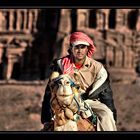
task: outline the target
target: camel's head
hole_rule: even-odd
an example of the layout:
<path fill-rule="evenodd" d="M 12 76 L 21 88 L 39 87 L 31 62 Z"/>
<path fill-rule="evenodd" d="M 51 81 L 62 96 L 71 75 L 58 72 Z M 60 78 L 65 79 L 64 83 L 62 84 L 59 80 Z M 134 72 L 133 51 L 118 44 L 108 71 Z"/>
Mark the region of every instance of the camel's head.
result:
<path fill-rule="evenodd" d="M 54 75 L 56 76 L 52 77 L 51 75 L 51 79 L 52 79 L 50 83 L 50 85 L 53 96 L 55 95 L 57 98 L 60 104 L 66 105 L 70 105 L 73 99 L 74 95 L 72 88 L 74 86 L 74 82 L 71 79 L 69 75 L 65 74 L 59 75 L 55 73 Z"/>

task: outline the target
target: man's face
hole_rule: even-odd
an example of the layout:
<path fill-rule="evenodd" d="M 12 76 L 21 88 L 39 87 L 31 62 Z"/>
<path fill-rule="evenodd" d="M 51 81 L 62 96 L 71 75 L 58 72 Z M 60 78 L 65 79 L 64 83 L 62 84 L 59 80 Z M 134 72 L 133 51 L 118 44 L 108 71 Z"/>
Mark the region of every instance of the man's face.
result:
<path fill-rule="evenodd" d="M 79 61 L 85 59 L 86 56 L 88 51 L 88 46 L 82 44 L 78 44 L 80 45 L 77 45 L 71 48 L 71 50 L 75 60 Z"/>

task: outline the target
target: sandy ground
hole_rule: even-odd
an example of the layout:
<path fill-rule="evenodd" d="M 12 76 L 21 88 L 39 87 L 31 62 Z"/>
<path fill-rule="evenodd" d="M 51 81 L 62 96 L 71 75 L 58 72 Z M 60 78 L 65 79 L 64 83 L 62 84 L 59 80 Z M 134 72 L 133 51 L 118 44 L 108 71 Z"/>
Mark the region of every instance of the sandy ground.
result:
<path fill-rule="evenodd" d="M 0 131 L 39 131 L 42 127 L 42 125 L 40 121 L 41 105 L 44 93 L 45 87 L 46 84 L 42 85 L 7 85 L 3 84 L 5 85 L 0 85 Z M 137 82 L 132 84 L 118 83 L 112 83 L 111 85 L 114 93 L 113 94 L 115 105 L 117 109 L 118 114 L 118 118 L 117 125 L 118 131 L 140 131 L 140 101 L 139 103 L 140 97 L 140 86 L 139 82 Z"/>

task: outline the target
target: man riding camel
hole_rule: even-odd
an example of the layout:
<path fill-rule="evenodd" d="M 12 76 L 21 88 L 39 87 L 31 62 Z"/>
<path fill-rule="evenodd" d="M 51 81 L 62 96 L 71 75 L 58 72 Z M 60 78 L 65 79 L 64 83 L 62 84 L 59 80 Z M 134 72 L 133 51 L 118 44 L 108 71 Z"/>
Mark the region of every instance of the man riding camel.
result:
<path fill-rule="evenodd" d="M 101 125 L 99 125 L 99 131 L 107 131 L 113 129 L 113 131 L 116 130 L 115 124 L 117 120 L 117 112 L 114 104 L 113 95 L 110 85 L 109 76 L 109 74 L 105 68 L 102 63 L 99 62 L 92 58 L 92 56 L 94 53 L 96 49 L 91 38 L 84 33 L 82 32 L 75 32 L 71 34 L 70 39 L 70 47 L 68 51 L 69 55 L 59 59 L 55 59 L 52 64 L 51 67 L 50 74 L 55 71 L 59 72 L 61 74 L 68 74 L 73 78 L 74 82 L 79 83 L 80 83 L 83 92 L 82 97 L 83 100 L 87 101 L 88 105 L 89 103 L 93 109 L 101 119 L 99 120 Z M 45 92 L 44 99 L 42 103 L 41 121 L 44 126 L 44 131 L 45 129 L 49 129 L 52 121 L 51 107 L 50 106 L 51 93 L 49 85 L 49 81 L 48 83 Z M 103 126 L 108 125 L 108 124 L 111 125 L 106 128 Z M 110 116 L 110 118 L 109 119 L 105 116 Z M 112 128 L 108 128 L 111 126 L 112 124 Z M 93 102 L 89 101 L 94 101 L 94 104 Z M 111 123 L 109 124 L 109 120 Z"/>

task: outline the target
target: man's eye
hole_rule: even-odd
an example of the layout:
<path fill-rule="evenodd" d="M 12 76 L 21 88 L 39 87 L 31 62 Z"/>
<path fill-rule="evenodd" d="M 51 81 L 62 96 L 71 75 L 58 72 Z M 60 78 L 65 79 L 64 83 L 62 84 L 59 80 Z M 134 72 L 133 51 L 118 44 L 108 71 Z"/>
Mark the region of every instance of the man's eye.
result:
<path fill-rule="evenodd" d="M 87 47 L 86 45 L 78 45 L 74 47 L 77 49 L 81 49 L 79 48 L 83 49 Z"/>

